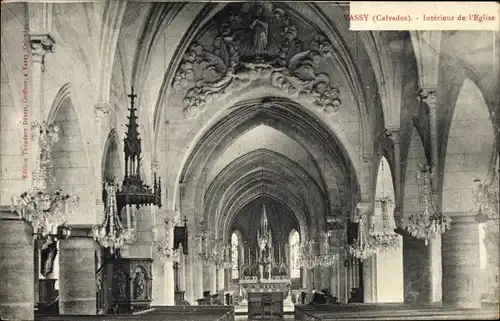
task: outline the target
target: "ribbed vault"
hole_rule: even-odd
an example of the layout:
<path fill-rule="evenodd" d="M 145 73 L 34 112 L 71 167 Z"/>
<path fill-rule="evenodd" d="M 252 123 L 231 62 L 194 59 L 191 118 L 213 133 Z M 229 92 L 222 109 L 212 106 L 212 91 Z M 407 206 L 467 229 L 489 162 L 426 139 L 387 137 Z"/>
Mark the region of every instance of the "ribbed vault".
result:
<path fill-rule="evenodd" d="M 340 204 L 350 204 L 351 195 L 357 195 L 360 189 L 348 190 L 354 181 L 354 186 L 358 186 L 357 179 L 350 161 L 338 140 L 319 120 L 311 115 L 299 105 L 287 99 L 274 97 L 266 99 L 256 99 L 241 102 L 235 106 L 206 132 L 196 144 L 187 160 L 180 176 L 179 182 L 183 183 L 185 193 L 180 197 L 181 211 L 193 209 L 196 217 L 203 217 L 201 206 L 205 192 L 210 182 L 206 181 L 208 174 L 221 155 L 235 139 L 249 130 L 262 124 L 272 127 L 284 133 L 293 139 L 311 154 L 317 167 L 321 169 L 326 198 L 328 202 L 324 214 L 327 215 L 340 209 L 329 202 L 333 199 L 339 199 Z"/>
<path fill-rule="evenodd" d="M 231 225 L 232 217 L 240 208 L 233 206 L 240 200 L 254 199 L 267 190 L 274 195 L 281 195 L 281 200 L 289 207 L 293 207 L 292 203 L 298 204 L 300 209 L 295 215 L 301 216 L 296 219 L 303 224 L 307 223 L 319 227 L 323 226 L 328 202 L 324 190 L 325 186 L 320 186 L 301 166 L 281 154 L 265 149 L 260 149 L 241 156 L 228 165 L 214 180 L 209 187 L 204 199 L 204 214 L 209 226 L 215 226 L 219 235 L 225 235 Z M 302 208 L 306 208 L 306 213 L 313 216 L 302 215 Z M 281 193 L 275 190 L 277 188 L 282 189 Z M 334 201 L 339 202 L 338 194 Z"/>
<path fill-rule="evenodd" d="M 268 178 L 263 181 L 254 181 L 254 184 L 247 187 L 248 189 L 243 192 L 238 198 L 234 199 L 232 204 L 226 202 L 227 209 L 223 207 L 223 209 L 227 214 L 225 221 L 219 224 L 219 230 L 217 231 L 224 241 L 227 242 L 230 236 L 228 233 L 230 226 L 234 223 L 236 215 L 238 215 L 239 211 L 249 203 L 261 197 L 267 197 L 278 201 L 291 211 L 296 217 L 299 232 L 307 238 L 317 236 L 317 231 L 324 226 L 324 224 L 320 227 L 306 221 L 306 217 L 311 217 L 311 214 L 308 209 L 303 203 L 303 201 L 299 196 L 294 194 L 290 191 L 283 190 L 281 186 L 276 186 L 269 183 L 273 182 Z M 229 228 L 224 229 L 224 225 Z"/>

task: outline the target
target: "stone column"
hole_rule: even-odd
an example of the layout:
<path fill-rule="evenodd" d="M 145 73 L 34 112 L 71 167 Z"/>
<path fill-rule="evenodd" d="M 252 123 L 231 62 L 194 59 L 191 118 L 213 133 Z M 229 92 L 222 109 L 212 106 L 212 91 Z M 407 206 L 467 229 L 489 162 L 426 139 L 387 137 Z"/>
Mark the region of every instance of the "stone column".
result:
<path fill-rule="evenodd" d="M 449 306 L 455 308 L 481 308 L 481 286 L 479 252 L 480 251 L 479 238 L 479 229 L 478 224 L 470 213 L 445 213 L 452 216 L 451 229 L 444 234 L 442 239 L 443 285 L 443 306 Z"/>
<path fill-rule="evenodd" d="M 29 124 L 36 123 L 40 123 L 46 120 L 45 102 L 44 95 L 44 84 L 45 58 L 46 54 L 54 51 L 55 42 L 49 34 L 30 34 L 29 39 L 31 47 L 32 59 L 32 68 L 29 72 L 31 80 L 31 90 L 29 93 L 30 98 L 29 120 Z M 38 139 L 31 137 L 30 141 L 28 157 L 29 159 L 29 167 L 28 174 L 30 181 L 36 166 L 36 160 L 38 148 Z"/>
<path fill-rule="evenodd" d="M 96 308 L 96 296 L 95 265 L 96 251 L 98 247 L 92 236 L 92 231 L 90 226 L 73 226 L 71 232 L 71 238 L 64 240 L 60 240 L 60 250 L 59 257 L 60 263 L 59 292 L 60 290 L 59 308 L 61 314 L 79 314 L 94 315 L 97 313 Z"/>
<path fill-rule="evenodd" d="M 202 244 L 201 237 L 197 236 L 195 243 L 196 252 L 192 254 L 194 254 L 194 269 L 195 273 L 194 282 L 194 294 L 195 304 L 197 299 L 203 298 L 204 286 L 204 270 L 203 265 L 201 261 L 198 257 L 198 253 L 202 252 Z"/>
<path fill-rule="evenodd" d="M 186 256 L 181 253 L 179 259 L 179 291 L 186 291 L 186 278 L 187 274 L 186 273 L 187 269 L 186 264 L 187 266 L 187 256 Z"/>
<path fill-rule="evenodd" d="M 196 274 L 195 267 L 195 256 L 196 250 L 195 243 L 195 239 L 193 236 L 193 232 L 188 226 L 189 240 L 189 245 L 188 243 L 189 250 L 188 255 L 186 259 L 187 264 L 186 271 L 186 292 L 185 299 L 193 306 L 195 302 L 195 278 Z"/>
<path fill-rule="evenodd" d="M 102 177 L 103 168 L 104 164 L 102 162 L 102 153 L 104 149 L 103 138 L 103 133 L 102 129 L 103 125 L 103 120 L 109 112 L 109 103 L 105 102 L 95 103 L 94 109 L 95 121 L 95 130 L 94 134 L 95 140 L 94 145 L 94 153 L 93 153 L 95 161 L 94 162 L 96 165 L 94 169 L 94 175 L 95 189 L 99 191 L 102 189 L 102 185 L 104 177 Z M 102 193 L 98 192 L 99 193 L 95 193 L 96 197 L 96 223 L 100 224 L 103 220 L 105 211 L 104 207 L 104 203 L 102 199 Z"/>
<path fill-rule="evenodd" d="M 438 195 L 438 184 L 439 152 L 437 126 L 437 110 L 438 104 L 436 91 L 432 89 L 422 89 L 419 94 L 419 99 L 427 104 L 429 108 L 430 136 L 432 171 L 436 174 L 431 182 L 432 186 L 433 198 L 439 209 L 441 207 L 437 197 Z M 429 295 L 428 302 L 439 302 L 442 298 L 442 274 L 441 237 L 439 234 L 438 236 L 430 240 L 428 246 L 428 262 L 429 274 L 428 272 Z"/>
<path fill-rule="evenodd" d="M 227 270 L 228 269 L 220 268 L 219 267 L 218 274 L 218 285 L 217 287 L 218 291 L 224 291 L 225 289 L 225 274 Z"/>
<path fill-rule="evenodd" d="M 401 226 L 401 220 L 402 218 L 399 209 L 401 206 L 402 198 L 400 194 L 401 192 L 401 167 L 400 144 L 400 128 L 387 128 L 386 132 L 388 136 L 392 141 L 394 145 L 393 144 L 394 154 L 394 175 L 395 187 L 394 191 L 395 195 L 395 202 L 396 208 L 394 212 L 394 219 L 397 226 Z"/>
<path fill-rule="evenodd" d="M 217 293 L 217 274 L 218 272 L 214 265 L 210 265 L 212 266 L 209 266 L 210 287 L 210 294 L 212 295 Z"/>
<path fill-rule="evenodd" d="M 154 261 L 152 265 L 153 275 L 153 300 L 152 305 L 159 306 L 166 305 L 166 301 L 164 289 L 165 289 L 165 264 L 161 261 L 157 255 L 154 257 Z"/>
<path fill-rule="evenodd" d="M 164 275 L 165 280 L 164 284 L 165 296 L 166 305 L 171 306 L 175 305 L 175 281 L 174 274 L 173 259 L 169 259 L 165 261 L 164 270 L 165 274 Z M 173 247 L 174 239 L 174 233 L 175 221 L 172 219 L 167 219 L 165 222 L 167 231 L 168 243 L 170 247 Z"/>
<path fill-rule="evenodd" d="M 307 289 L 310 287 L 309 276 L 309 269 L 305 268 L 307 267 L 302 267 L 301 270 L 301 275 L 302 287 L 303 289 Z M 312 287 L 311 288 L 312 290 Z"/>
<path fill-rule="evenodd" d="M 34 271 L 33 228 L 27 223 L 21 221 L 17 215 L 10 212 L 10 209 L 2 206 L 0 209 L 0 268 L 1 272 L 0 286 L 0 305 L 1 317 L 10 320 L 34 320 Z"/>

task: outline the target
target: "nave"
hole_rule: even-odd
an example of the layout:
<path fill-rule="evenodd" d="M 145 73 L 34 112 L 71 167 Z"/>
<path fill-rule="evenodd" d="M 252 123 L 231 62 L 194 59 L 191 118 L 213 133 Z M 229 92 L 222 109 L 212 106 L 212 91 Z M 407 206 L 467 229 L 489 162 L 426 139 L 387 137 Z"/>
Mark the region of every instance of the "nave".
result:
<path fill-rule="evenodd" d="M 498 35 L 492 31 L 352 31 L 348 22 L 349 6 L 338 2 L 157 2 L 105 1 L 85 3 L 34 2 L 2 4 L 1 21 L 0 176 L 0 319 L 5 320 L 294 320 L 496 319 L 499 315 L 499 185 L 499 124 Z"/>

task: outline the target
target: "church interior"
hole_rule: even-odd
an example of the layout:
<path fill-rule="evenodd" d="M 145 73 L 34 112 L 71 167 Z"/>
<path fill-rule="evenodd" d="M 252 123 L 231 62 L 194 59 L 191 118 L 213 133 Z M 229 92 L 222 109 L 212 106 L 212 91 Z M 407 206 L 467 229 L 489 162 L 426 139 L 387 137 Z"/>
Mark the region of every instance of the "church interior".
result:
<path fill-rule="evenodd" d="M 2 2 L 1 19 L 0 195 L 0 320 L 9 320 L 373 320 L 409 320 L 498 319 L 499 314 L 499 31 L 352 31 L 349 27 L 349 4 L 337 2 L 144 2 L 122 1 L 76 2 Z"/>

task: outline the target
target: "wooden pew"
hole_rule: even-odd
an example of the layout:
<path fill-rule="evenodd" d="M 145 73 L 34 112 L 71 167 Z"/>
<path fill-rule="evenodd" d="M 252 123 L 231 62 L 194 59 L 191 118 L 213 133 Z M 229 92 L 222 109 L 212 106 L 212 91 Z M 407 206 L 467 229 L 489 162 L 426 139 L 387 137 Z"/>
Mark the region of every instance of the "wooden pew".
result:
<path fill-rule="evenodd" d="M 497 319 L 499 315 L 498 308 L 468 309 L 449 309 L 443 308 L 438 305 L 430 305 L 424 306 L 420 305 L 398 304 L 347 304 L 325 305 L 295 305 L 295 320 L 320 321 L 326 321 L 341 320 L 345 321 L 356 320 L 464 320 L 477 319 L 484 320 Z"/>
<path fill-rule="evenodd" d="M 36 317 L 36 321 L 115 321 L 119 320 L 136 321 L 152 320 L 155 321 L 180 321 L 184 320 L 193 321 L 234 321 L 234 307 L 230 306 L 156 306 L 145 312 L 133 315 L 129 314 L 113 315 L 83 315 L 79 316 L 73 315 L 40 315 Z"/>

